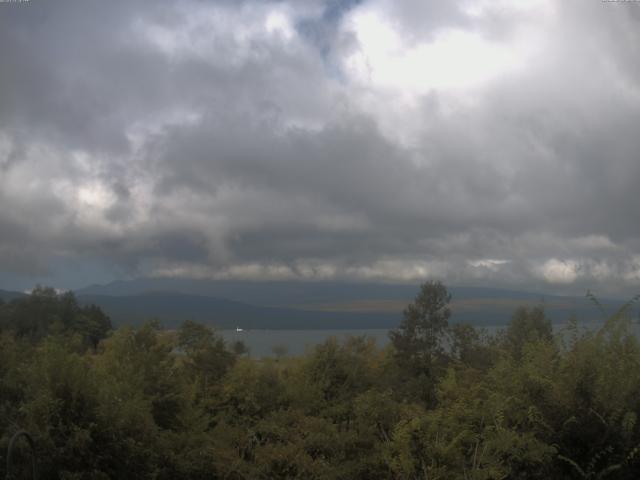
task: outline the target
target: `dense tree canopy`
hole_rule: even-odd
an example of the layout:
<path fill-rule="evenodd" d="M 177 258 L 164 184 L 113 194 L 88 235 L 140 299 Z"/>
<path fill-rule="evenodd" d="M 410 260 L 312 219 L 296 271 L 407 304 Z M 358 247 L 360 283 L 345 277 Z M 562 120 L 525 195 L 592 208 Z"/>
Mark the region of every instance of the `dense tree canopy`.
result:
<path fill-rule="evenodd" d="M 99 341 L 105 337 L 112 327 L 109 317 L 96 305 L 80 306 L 72 292 L 66 292 L 59 294 L 52 288 L 37 287 L 26 297 L 14 299 L 8 303 L 0 303 L 0 331 L 8 330 L 14 333 L 17 337 L 36 342 L 50 334 L 78 334 L 87 346 L 97 347 Z"/>
<path fill-rule="evenodd" d="M 505 331 L 491 336 L 468 325 L 450 324 L 449 295 L 440 283 L 426 283 L 406 312 L 388 347 L 379 349 L 371 339 L 356 337 L 340 342 L 331 338 L 302 357 L 250 358 L 243 348 L 227 345 L 213 329 L 187 320 L 178 331 L 166 331 L 156 322 L 109 331 L 107 318 L 94 307 L 78 307 L 73 296 L 39 288 L 31 296 L 0 305 L 0 477 L 4 476 L 6 445 L 14 432 L 26 428 L 35 438 L 41 479 L 492 479 L 636 479 L 640 470 L 640 344 L 624 311 L 609 319 L 597 331 L 582 330 L 575 321 L 555 334 L 541 308 L 519 308 Z M 18 451 L 17 466 L 26 464 Z"/>
<path fill-rule="evenodd" d="M 414 301 L 407 306 L 403 313 L 403 318 L 397 330 L 392 330 L 389 335 L 394 348 L 394 355 L 399 371 L 395 373 L 407 390 L 420 397 L 427 403 L 431 403 L 435 400 L 434 395 L 436 383 L 435 379 L 446 363 L 445 343 L 449 328 L 448 320 L 452 314 L 448 306 L 451 298 L 445 286 L 440 283 L 431 281 L 422 284 L 419 292 Z"/>

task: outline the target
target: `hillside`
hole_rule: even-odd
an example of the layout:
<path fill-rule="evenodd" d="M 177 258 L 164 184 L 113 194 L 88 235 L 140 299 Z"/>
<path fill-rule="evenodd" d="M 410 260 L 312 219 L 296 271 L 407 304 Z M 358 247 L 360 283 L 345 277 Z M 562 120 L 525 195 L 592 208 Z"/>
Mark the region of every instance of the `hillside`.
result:
<path fill-rule="evenodd" d="M 95 303 L 104 309 L 117 324 L 136 323 L 149 318 L 158 318 L 168 325 L 174 325 L 187 318 L 224 328 L 255 328 L 278 329 L 393 328 L 398 324 L 404 308 L 413 298 L 417 290 L 415 285 L 349 283 L 331 282 L 249 282 L 161 279 L 139 279 L 125 282 L 114 282 L 103 286 L 95 285 L 76 291 L 81 303 Z M 451 287 L 453 322 L 466 322 L 477 326 L 506 325 L 517 306 L 544 304 L 548 317 L 555 323 L 565 322 L 572 314 L 586 321 L 598 320 L 602 315 L 586 297 L 567 297 L 489 288 Z M 603 298 L 601 302 L 608 312 L 612 312 L 624 302 Z"/>
<path fill-rule="evenodd" d="M 20 292 L 14 291 L 4 290 L 0 289 L 0 299 L 4 301 L 8 301 L 25 296 L 25 294 Z"/>
<path fill-rule="evenodd" d="M 271 329 L 351 329 L 392 328 L 397 324 L 399 316 L 392 313 L 364 313 L 313 311 L 257 306 L 229 300 L 203 296 L 156 292 L 137 295 L 119 296 L 97 295 L 78 295 L 79 302 L 83 304 L 95 304 L 101 307 L 111 318 L 115 325 L 130 324 L 138 324 L 150 318 L 158 319 L 167 327 L 175 327 L 184 320 L 189 319 L 220 328 Z"/>

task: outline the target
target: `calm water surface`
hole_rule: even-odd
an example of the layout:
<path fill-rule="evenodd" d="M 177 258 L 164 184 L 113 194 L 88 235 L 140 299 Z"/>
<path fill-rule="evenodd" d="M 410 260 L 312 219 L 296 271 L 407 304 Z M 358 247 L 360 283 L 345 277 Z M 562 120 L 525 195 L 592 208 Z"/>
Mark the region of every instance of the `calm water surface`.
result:
<path fill-rule="evenodd" d="M 384 346 L 389 342 L 387 329 L 370 329 L 360 330 L 246 330 L 239 332 L 232 330 L 219 330 L 227 342 L 243 341 L 249 349 L 250 356 L 260 358 L 274 355 L 274 349 L 283 348 L 287 355 L 295 356 L 303 354 L 316 345 L 320 344 L 331 337 L 335 337 L 339 340 L 343 340 L 349 336 L 367 336 L 375 339 L 378 346 Z"/>
<path fill-rule="evenodd" d="M 341 341 L 350 336 L 366 336 L 374 339 L 378 347 L 382 347 L 389 343 L 388 329 L 355 329 L 353 330 L 245 330 L 241 332 L 234 330 L 223 330 L 219 331 L 228 343 L 242 340 L 248 348 L 251 357 L 258 358 L 273 356 L 276 349 L 283 351 L 286 355 L 293 356 L 302 355 L 315 346 L 322 343 L 330 337 L 334 337 Z M 578 325 L 581 330 L 597 330 L 603 323 L 583 323 Z M 492 334 L 506 327 L 502 325 L 482 327 L 487 333 Z M 555 324 L 554 329 L 557 333 L 567 325 L 563 324 Z M 636 323 L 633 327 L 636 335 L 640 335 L 640 328 Z"/>

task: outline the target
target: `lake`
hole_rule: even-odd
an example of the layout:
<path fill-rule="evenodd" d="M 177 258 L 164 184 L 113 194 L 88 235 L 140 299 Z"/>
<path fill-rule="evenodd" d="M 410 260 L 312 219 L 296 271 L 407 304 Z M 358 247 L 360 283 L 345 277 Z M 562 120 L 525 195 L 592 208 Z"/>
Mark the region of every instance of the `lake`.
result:
<path fill-rule="evenodd" d="M 387 329 L 361 329 L 357 330 L 245 330 L 241 332 L 234 330 L 222 330 L 218 331 L 229 344 L 239 340 L 244 342 L 249 349 L 251 357 L 258 358 L 274 356 L 274 347 L 283 347 L 286 351 L 286 355 L 293 356 L 302 355 L 310 349 L 331 337 L 335 337 L 339 340 L 343 340 L 349 336 L 360 336 L 364 335 L 374 338 L 379 347 L 386 345 L 389 341 Z"/>
<path fill-rule="evenodd" d="M 331 337 L 335 337 L 339 340 L 343 340 L 349 336 L 365 336 L 374 338 L 378 347 L 382 347 L 389 343 L 388 329 L 316 330 L 246 330 L 239 332 L 235 330 L 217 330 L 227 342 L 231 343 L 239 340 L 244 342 L 249 349 L 250 357 L 259 358 L 274 356 L 274 348 L 283 348 L 287 356 L 296 356 L 301 355 Z M 602 326 L 602 322 L 588 322 L 578 324 L 582 330 L 595 330 Z M 497 326 L 486 326 L 481 328 L 492 334 L 501 329 L 505 328 L 505 324 Z M 564 328 L 567 324 L 559 323 L 553 325 L 554 331 L 558 332 Z M 640 328 L 636 322 L 632 327 L 636 335 L 640 335 Z"/>

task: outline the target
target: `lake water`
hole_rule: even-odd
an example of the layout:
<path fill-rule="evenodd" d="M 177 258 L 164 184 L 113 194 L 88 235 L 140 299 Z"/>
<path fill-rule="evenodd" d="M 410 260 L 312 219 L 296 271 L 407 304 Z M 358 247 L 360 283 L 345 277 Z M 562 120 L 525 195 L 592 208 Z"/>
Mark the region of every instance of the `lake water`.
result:
<path fill-rule="evenodd" d="M 218 332 L 230 343 L 240 340 L 249 348 L 250 357 L 259 358 L 274 356 L 274 348 L 282 348 L 288 356 L 296 356 L 301 355 L 331 337 L 335 337 L 341 341 L 350 336 L 366 336 L 375 339 L 377 346 L 382 347 L 389 343 L 388 329 L 359 329 L 355 330 L 245 330 L 241 332 L 234 330 L 219 330 Z M 602 326 L 601 322 L 595 323 L 581 323 L 580 328 L 586 330 L 595 330 Z M 491 334 L 506 327 L 504 325 L 481 327 Z M 563 329 L 565 324 L 554 324 L 553 328 L 557 332 Z M 632 327 L 636 335 L 640 335 L 640 328 L 637 323 Z"/>
<path fill-rule="evenodd" d="M 386 345 L 389 341 L 387 329 L 361 329 L 357 330 L 245 330 L 241 332 L 234 330 L 219 330 L 227 342 L 243 341 L 248 348 L 251 357 L 258 358 L 274 356 L 274 348 L 282 348 L 286 351 L 286 355 L 295 356 L 302 355 L 315 346 L 322 343 L 330 337 L 335 337 L 339 340 L 343 340 L 349 336 L 365 336 L 374 338 L 379 347 Z"/>

